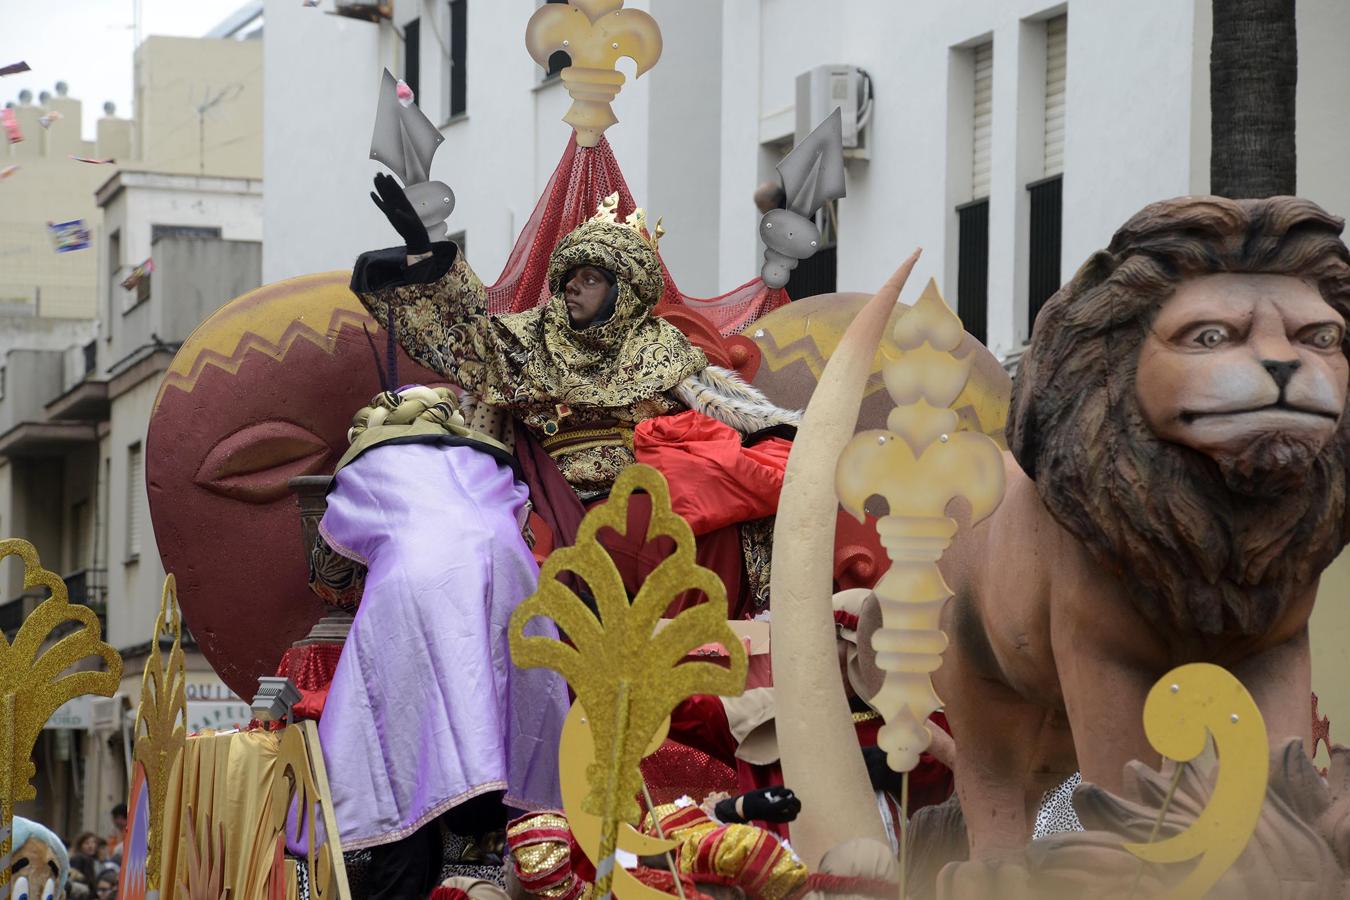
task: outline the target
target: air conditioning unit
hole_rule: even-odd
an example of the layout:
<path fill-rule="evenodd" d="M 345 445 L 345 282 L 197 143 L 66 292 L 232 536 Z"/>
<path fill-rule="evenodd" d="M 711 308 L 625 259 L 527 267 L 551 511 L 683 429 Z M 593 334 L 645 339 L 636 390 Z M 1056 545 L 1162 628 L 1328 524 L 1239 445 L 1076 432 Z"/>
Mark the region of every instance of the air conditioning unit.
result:
<path fill-rule="evenodd" d="M 871 77 L 862 69 L 852 65 L 834 64 L 818 66 L 797 76 L 796 83 L 796 103 L 795 142 L 801 142 L 814 128 L 837 108 L 841 109 L 841 118 L 844 154 L 849 159 L 868 159 L 867 128 L 873 109 Z"/>
<path fill-rule="evenodd" d="M 97 732 L 116 730 L 118 723 L 118 714 L 124 707 L 124 696 L 120 693 L 111 698 L 94 698 L 91 702 L 91 716 L 90 729 Z"/>

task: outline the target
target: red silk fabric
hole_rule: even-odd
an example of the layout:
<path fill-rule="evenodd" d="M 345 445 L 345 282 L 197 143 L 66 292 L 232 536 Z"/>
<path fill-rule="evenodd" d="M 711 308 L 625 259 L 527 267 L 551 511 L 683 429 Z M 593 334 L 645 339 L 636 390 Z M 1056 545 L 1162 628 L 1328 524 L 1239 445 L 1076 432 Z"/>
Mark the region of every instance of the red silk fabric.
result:
<path fill-rule="evenodd" d="M 486 289 L 490 314 L 521 311 L 545 303 L 551 296 L 547 283 L 548 260 L 561 238 L 594 215 L 601 201 L 611 193 L 619 193 L 618 218 L 625 218 L 636 206 L 610 145 L 603 137 L 595 148 L 579 147 L 570 135 L 563 156 L 519 237 L 498 280 Z M 723 337 L 739 333 L 764 314 L 790 302 L 785 290 L 768 288 L 758 276 L 726 294 L 712 298 L 695 298 L 683 294 L 662 262 L 666 288 L 661 303 L 668 306 L 686 306 L 705 316 Z M 699 222 L 670 223 L 672 227 L 699 228 Z M 661 210 L 649 210 L 652 228 Z"/>
<path fill-rule="evenodd" d="M 775 515 L 791 442 L 781 438 L 772 438 L 744 447 L 739 433 L 729 426 L 694 410 L 681 413 L 648 419 L 638 424 L 634 433 L 634 452 L 638 462 L 657 468 L 667 479 L 673 509 L 689 523 L 695 535 L 702 535 L 733 524 Z"/>

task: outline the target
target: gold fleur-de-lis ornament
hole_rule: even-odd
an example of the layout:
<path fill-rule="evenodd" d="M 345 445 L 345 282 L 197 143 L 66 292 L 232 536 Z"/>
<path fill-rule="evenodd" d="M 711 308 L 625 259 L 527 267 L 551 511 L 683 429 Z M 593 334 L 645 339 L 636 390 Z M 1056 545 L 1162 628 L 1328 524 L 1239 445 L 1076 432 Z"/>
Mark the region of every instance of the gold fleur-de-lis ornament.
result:
<path fill-rule="evenodd" d="M 898 772 L 910 772 L 932 739 L 924 723 L 940 705 L 929 677 L 940 665 L 947 639 L 940 626 L 941 607 L 951 594 L 936 565 L 955 535 L 958 524 L 945 514 L 949 501 L 962 496 L 970 503 L 972 524 L 991 514 L 1002 498 L 1004 486 L 1002 456 L 996 443 L 985 434 L 958 430 L 959 416 L 951 408 L 970 376 L 975 354 L 953 355 L 963 339 L 963 327 L 931 281 L 913 308 L 896 323 L 894 335 L 898 356 L 884 350 L 883 379 L 896 406 L 887 419 L 887 430 L 866 430 L 855 436 L 839 459 L 835 483 L 842 506 L 862 521 L 864 504 L 873 494 L 883 497 L 890 507 L 876 528 L 893 564 L 876 586 L 884 627 L 873 636 L 878 666 L 886 673 L 882 688 L 871 701 L 887 722 L 878 735 L 878 746 L 887 751 L 889 767 Z"/>
<path fill-rule="evenodd" d="M 625 76 L 615 68 L 619 59 L 626 57 L 635 61 L 637 78 L 649 70 L 659 61 L 663 45 L 660 29 L 654 18 L 644 11 L 623 9 L 623 0 L 570 0 L 569 4 L 547 4 L 540 7 L 529 20 L 526 31 L 526 47 L 531 56 L 541 67 L 548 68 L 550 56 L 559 51 L 569 54 L 572 63 L 560 73 L 573 102 L 563 120 L 574 128 L 578 146 L 595 147 L 606 129 L 618 121 L 611 106 L 625 82 Z"/>

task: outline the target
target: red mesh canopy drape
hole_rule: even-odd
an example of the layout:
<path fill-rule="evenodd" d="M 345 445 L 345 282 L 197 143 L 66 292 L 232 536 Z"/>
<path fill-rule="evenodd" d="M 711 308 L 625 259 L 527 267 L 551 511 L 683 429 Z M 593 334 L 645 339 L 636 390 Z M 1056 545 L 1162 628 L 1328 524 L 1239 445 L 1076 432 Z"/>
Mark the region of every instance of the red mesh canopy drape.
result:
<path fill-rule="evenodd" d="M 487 288 L 490 313 L 518 312 L 546 302 L 550 297 L 546 281 L 549 257 L 560 239 L 594 214 L 601 200 L 612 193 L 619 193 L 619 218 L 627 216 L 636 206 L 609 143 L 603 137 L 595 148 L 579 147 L 570 136 L 565 152 L 520 236 L 497 282 Z M 666 287 L 662 305 L 684 305 L 706 317 L 724 337 L 737 334 L 761 316 L 789 302 L 783 289 L 770 289 L 758 277 L 719 297 L 695 298 L 682 294 L 662 261 Z"/>

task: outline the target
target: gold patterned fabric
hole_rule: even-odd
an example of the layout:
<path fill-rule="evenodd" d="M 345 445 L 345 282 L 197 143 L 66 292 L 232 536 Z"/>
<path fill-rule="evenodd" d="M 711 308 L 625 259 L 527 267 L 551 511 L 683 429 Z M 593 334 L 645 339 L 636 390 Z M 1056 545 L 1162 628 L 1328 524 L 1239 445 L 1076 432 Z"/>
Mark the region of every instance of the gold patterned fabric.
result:
<path fill-rule="evenodd" d="M 693 875 L 696 881 L 702 875 L 731 879 L 753 900 L 784 900 L 797 894 L 806 883 L 809 869 L 769 831 L 750 825 L 739 824 L 719 825 L 697 806 L 679 808 L 672 804 L 657 807 L 648 814 L 645 824 L 648 833 L 655 833 L 653 818 L 660 821 L 665 837 L 679 842 L 675 852 L 679 870 Z"/>
<path fill-rule="evenodd" d="M 541 441 L 566 430 L 596 428 L 603 421 L 628 430 L 643 420 L 685 408 L 669 392 L 708 365 L 706 357 L 674 326 L 651 313 L 665 288 L 659 259 L 641 234 L 631 227 L 595 218 L 582 224 L 559 243 L 550 260 L 549 281 L 555 297 L 546 304 L 518 313 L 488 316 L 485 288 L 452 244 L 436 245 L 435 254 L 455 256 L 444 276 L 426 283 L 398 284 L 364 291 L 361 271 L 354 280 L 361 301 L 379 321 L 387 323 L 391 310 L 398 339 L 411 357 L 481 397 L 484 402 L 512 410 Z M 614 272 L 619 292 L 611 319 L 589 328 L 573 329 L 562 297 L 563 279 L 574 267 L 591 264 Z M 555 457 L 564 477 L 582 495 L 606 491 L 621 470 L 635 461 L 631 449 L 619 443 L 561 449 Z M 416 281 L 419 263 L 408 269 L 408 281 Z"/>
<path fill-rule="evenodd" d="M 352 612 L 358 607 L 363 593 L 367 571 L 364 565 L 338 553 L 319 534 L 310 552 L 308 585 L 326 604 Z"/>
<path fill-rule="evenodd" d="M 746 616 L 752 618 L 770 610 L 770 590 L 773 532 L 776 517 L 772 516 L 741 523 L 740 528 L 741 548 L 748 588 L 747 593 Z"/>
<path fill-rule="evenodd" d="M 521 886 L 532 895 L 550 900 L 584 900 L 590 896 L 592 886 L 573 873 L 571 861 L 574 839 L 566 816 L 559 810 L 526 815 L 507 824 L 506 840 L 514 873 Z"/>

